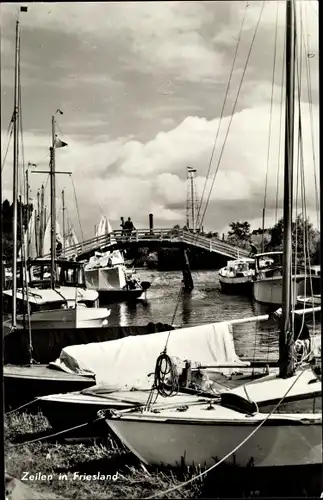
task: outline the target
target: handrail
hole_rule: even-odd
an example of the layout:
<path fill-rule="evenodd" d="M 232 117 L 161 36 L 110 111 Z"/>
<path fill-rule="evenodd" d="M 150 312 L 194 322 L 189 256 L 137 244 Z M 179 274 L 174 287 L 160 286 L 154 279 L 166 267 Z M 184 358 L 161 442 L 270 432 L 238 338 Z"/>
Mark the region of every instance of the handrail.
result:
<path fill-rule="evenodd" d="M 174 242 L 179 241 L 186 244 L 202 248 L 212 252 L 220 252 L 230 258 L 241 256 L 246 256 L 250 253 L 246 250 L 235 246 L 217 239 L 211 239 L 199 234 L 196 234 L 184 229 L 162 228 L 164 229 L 144 229 L 134 230 L 130 233 L 120 230 L 116 230 L 109 234 L 91 238 L 65 249 L 65 257 L 79 256 L 96 250 L 99 251 L 107 250 L 122 242 L 166 241 Z"/>

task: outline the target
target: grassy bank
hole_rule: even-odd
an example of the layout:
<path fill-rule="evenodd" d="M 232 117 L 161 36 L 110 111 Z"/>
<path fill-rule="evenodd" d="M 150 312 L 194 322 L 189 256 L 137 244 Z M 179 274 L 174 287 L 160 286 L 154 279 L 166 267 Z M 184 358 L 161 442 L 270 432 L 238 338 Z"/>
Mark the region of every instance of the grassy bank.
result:
<path fill-rule="evenodd" d="M 35 435 L 51 431 L 49 424 L 42 414 L 32 415 L 24 413 L 8 415 L 5 422 L 5 439 L 6 471 L 22 481 L 25 472 L 35 475 L 40 472 L 45 478 L 25 481 L 31 488 L 44 494 L 55 494 L 59 497 L 66 499 L 79 499 L 144 498 L 179 484 L 183 480 L 188 479 L 191 475 L 189 471 L 176 478 L 174 474 L 167 474 L 161 471 L 149 472 L 130 454 L 122 447 L 111 439 L 104 443 L 86 444 L 41 441 L 27 444 L 21 442 L 33 439 Z M 195 498 L 199 493 L 201 482 L 175 492 L 163 498 Z M 118 476 L 107 480 L 86 479 L 85 475 L 96 475 L 99 471 L 101 475 Z"/>

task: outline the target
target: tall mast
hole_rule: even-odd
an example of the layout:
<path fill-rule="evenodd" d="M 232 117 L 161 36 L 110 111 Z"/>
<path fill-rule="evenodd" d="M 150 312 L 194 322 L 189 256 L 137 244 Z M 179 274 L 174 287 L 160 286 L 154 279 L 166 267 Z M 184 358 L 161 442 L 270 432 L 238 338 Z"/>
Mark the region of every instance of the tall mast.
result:
<path fill-rule="evenodd" d="M 40 210 L 41 212 L 40 205 L 40 192 L 38 189 L 37 194 L 37 209 L 36 224 L 37 232 L 36 230 L 37 238 L 37 256 L 39 257 L 41 254 L 41 239 L 40 235 L 41 227 L 41 223 Z"/>
<path fill-rule="evenodd" d="M 52 145 L 50 149 L 51 154 L 50 169 L 50 189 L 51 211 L 51 285 L 54 289 L 56 272 L 55 273 L 56 250 L 56 193 L 55 170 L 55 115 L 52 115 Z"/>
<path fill-rule="evenodd" d="M 65 231 L 65 201 L 64 190 L 62 190 L 62 222 L 63 240 L 63 256 L 65 256 L 65 240 L 66 236 Z"/>
<path fill-rule="evenodd" d="M 19 122 L 19 91 L 18 87 L 19 71 L 19 48 L 20 40 L 19 19 L 16 22 L 15 49 L 15 66 L 14 89 L 14 103 L 13 126 L 13 219 L 12 223 L 13 243 L 13 251 L 12 272 L 13 276 L 12 285 L 12 328 L 16 328 L 17 323 L 16 322 L 17 311 L 16 307 L 17 287 L 17 252 L 18 248 L 17 229 L 18 220 L 17 207 L 18 185 L 18 164 L 19 144 L 18 140 Z"/>
<path fill-rule="evenodd" d="M 293 334 L 291 330 L 291 320 L 292 278 L 292 207 L 293 185 L 294 120 L 295 90 L 295 52 L 296 48 L 295 37 L 296 32 L 294 3 L 293 0 L 286 0 L 286 92 L 285 115 L 285 156 L 284 179 L 284 230 L 283 253 L 282 314 L 282 321 L 279 344 L 280 363 L 280 377 L 285 378 L 293 375 L 294 370 L 293 355 Z"/>
<path fill-rule="evenodd" d="M 41 193 L 40 212 L 40 226 L 39 230 L 40 240 L 40 247 L 39 252 L 41 257 L 43 257 L 43 248 L 45 227 L 44 226 L 44 185 L 42 185 L 41 188 Z"/>

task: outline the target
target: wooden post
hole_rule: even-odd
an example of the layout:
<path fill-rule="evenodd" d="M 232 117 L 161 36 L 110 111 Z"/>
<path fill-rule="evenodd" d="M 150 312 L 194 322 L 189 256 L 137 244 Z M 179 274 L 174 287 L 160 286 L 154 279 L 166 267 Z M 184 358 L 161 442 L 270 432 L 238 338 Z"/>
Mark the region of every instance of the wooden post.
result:
<path fill-rule="evenodd" d="M 184 247 L 183 252 L 183 277 L 184 291 L 189 292 L 193 291 L 194 285 L 190 268 L 189 261 L 187 253 L 187 251 Z"/>

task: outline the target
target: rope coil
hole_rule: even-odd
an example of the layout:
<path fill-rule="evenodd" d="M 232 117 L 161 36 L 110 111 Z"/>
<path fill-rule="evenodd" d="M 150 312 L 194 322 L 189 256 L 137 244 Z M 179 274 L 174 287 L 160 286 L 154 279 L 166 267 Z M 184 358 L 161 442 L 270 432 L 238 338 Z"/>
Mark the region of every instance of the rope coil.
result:
<path fill-rule="evenodd" d="M 171 397 L 177 394 L 179 390 L 179 375 L 176 367 L 170 356 L 166 353 L 165 349 L 158 357 L 156 363 L 154 381 L 154 389 L 157 390 L 158 394 L 163 397 Z"/>

